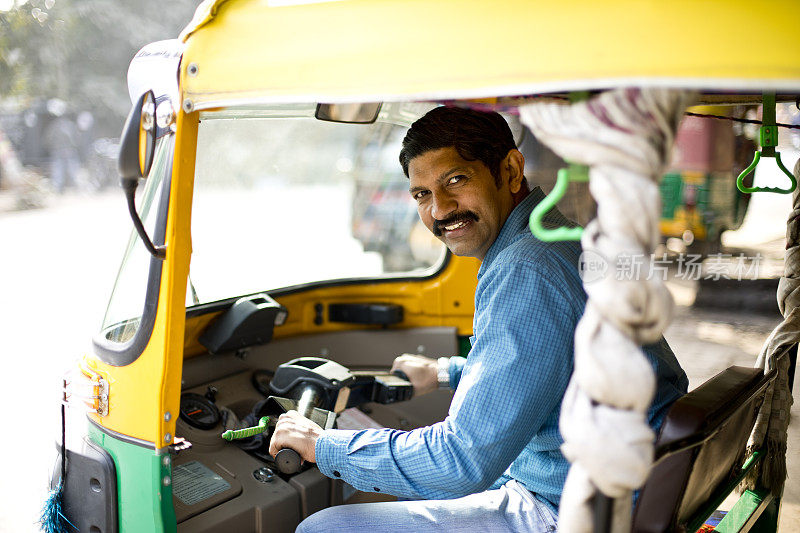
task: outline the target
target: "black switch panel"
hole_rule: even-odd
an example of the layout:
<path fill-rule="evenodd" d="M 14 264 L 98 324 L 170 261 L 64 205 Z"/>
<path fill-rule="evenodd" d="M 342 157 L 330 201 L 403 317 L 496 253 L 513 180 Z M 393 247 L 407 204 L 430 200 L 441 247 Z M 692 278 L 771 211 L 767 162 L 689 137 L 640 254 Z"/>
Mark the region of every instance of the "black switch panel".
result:
<path fill-rule="evenodd" d="M 328 304 L 328 320 L 331 322 L 339 322 L 356 324 L 379 325 L 392 325 L 402 322 L 403 318 L 403 310 L 402 306 L 394 304 L 366 303 L 362 304 Z"/>

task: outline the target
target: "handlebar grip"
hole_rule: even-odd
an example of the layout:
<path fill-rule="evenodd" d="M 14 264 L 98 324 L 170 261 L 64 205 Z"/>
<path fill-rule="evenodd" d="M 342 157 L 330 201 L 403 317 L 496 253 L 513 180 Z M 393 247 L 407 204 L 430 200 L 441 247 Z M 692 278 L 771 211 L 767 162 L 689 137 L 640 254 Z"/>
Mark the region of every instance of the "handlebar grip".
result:
<path fill-rule="evenodd" d="M 286 474 L 293 474 L 299 471 L 302 463 L 302 460 L 300 456 L 295 450 L 288 448 L 284 448 L 277 452 L 274 459 L 276 466 L 281 473 Z"/>

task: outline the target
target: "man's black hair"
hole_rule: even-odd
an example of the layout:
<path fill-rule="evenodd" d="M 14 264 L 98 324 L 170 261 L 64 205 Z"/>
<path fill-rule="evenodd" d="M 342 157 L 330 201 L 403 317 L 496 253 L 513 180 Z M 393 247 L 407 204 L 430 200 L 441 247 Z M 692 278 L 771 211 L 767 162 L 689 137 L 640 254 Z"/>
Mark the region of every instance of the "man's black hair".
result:
<path fill-rule="evenodd" d="M 500 187 L 500 166 L 509 151 L 516 148 L 512 133 L 505 119 L 497 112 L 484 112 L 458 107 L 437 107 L 413 123 L 403 141 L 399 158 L 405 174 L 408 178 L 408 168 L 411 160 L 431 150 L 449 147 L 454 147 L 461 158 L 470 161 L 478 160 L 485 164 L 495 179 L 497 186 Z"/>

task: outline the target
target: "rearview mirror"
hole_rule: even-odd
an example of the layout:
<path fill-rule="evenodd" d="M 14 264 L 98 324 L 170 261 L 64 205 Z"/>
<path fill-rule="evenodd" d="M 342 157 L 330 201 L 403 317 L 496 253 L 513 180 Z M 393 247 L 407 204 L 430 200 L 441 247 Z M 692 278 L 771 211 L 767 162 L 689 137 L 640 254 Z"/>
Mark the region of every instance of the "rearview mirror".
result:
<path fill-rule="evenodd" d="M 132 107 L 122 131 L 118 161 L 118 168 L 122 181 L 146 177 L 153 162 L 156 132 L 155 107 L 155 99 L 153 91 L 146 91 Z"/>
<path fill-rule="evenodd" d="M 155 100 L 153 91 L 147 91 L 139 99 L 132 109 L 123 128 L 118 159 L 118 169 L 121 177 L 120 182 L 125 194 L 129 212 L 135 228 L 148 251 L 155 257 L 159 259 L 165 259 L 166 250 L 164 246 L 155 246 L 147 234 L 135 206 L 135 192 L 138 185 L 138 179 L 148 176 L 153 161 L 156 135 Z"/>
<path fill-rule="evenodd" d="M 375 122 L 381 109 L 382 103 L 327 104 L 320 103 L 316 107 L 315 118 L 326 121 L 347 123 L 368 124 Z"/>

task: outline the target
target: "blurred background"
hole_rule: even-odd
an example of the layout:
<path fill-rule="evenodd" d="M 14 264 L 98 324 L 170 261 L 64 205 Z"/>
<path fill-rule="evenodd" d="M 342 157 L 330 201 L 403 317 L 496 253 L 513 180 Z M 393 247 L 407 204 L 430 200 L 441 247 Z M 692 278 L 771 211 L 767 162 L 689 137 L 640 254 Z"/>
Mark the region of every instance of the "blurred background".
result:
<path fill-rule="evenodd" d="M 92 336 L 98 331 L 131 227 L 123 195 L 117 186 L 116 159 L 118 137 L 131 104 L 126 86 L 127 67 L 135 52 L 149 42 L 176 37 L 195 12 L 197 0 L 125 0 L 0 0 L 0 375 L 4 377 L 5 413 L 0 450 L 0 531 L 34 532 L 55 459 L 55 442 L 59 429 L 59 389 L 61 376 L 76 358 L 90 350 Z M 693 122 L 685 130 L 662 185 L 662 253 L 670 257 L 670 287 L 678 305 L 675 319 L 666 336 L 695 386 L 730 364 L 752 365 L 763 340 L 779 320 L 774 292 L 782 266 L 786 217 L 791 209 L 791 197 L 760 193 L 744 199 L 735 192 L 735 176 L 752 158 L 756 130 L 727 121 Z M 352 225 L 373 228 L 381 236 L 397 224 L 399 208 L 410 233 L 417 217 L 409 216 L 386 191 L 365 190 L 363 197 L 378 198 Z M 800 433 L 795 423 L 790 429 L 789 467 L 782 530 L 800 532 Z M 526 176 L 548 192 L 562 162 L 527 134 L 520 146 L 526 157 Z M 583 223 L 593 215 L 592 201 L 583 185 L 573 185 L 560 206 L 571 217 Z M 757 283 L 720 291 L 714 283 L 729 281 L 739 257 L 760 257 L 756 270 L 750 270 Z M 792 168 L 800 153 L 797 130 L 780 129 L 780 150 L 787 167 Z M 780 187 L 786 180 L 769 161 L 758 166 L 755 184 Z M 680 254 L 699 254 L 703 267 L 696 278 L 679 275 Z M 786 103 L 778 108 L 778 122 L 800 124 L 800 110 Z M 757 107 L 725 111 L 741 117 L 758 118 Z M 383 262 L 396 261 L 395 250 L 380 250 Z M 355 235 L 366 248 L 370 237 Z M 726 264 L 725 276 L 713 262 Z"/>
<path fill-rule="evenodd" d="M 110 0 L 0 0 L 0 191 L 14 191 L 3 199 L 4 209 L 42 207 L 51 194 L 72 190 L 91 193 L 116 183 L 114 169 L 118 137 L 130 106 L 126 82 L 128 64 L 137 50 L 149 42 L 176 37 L 191 17 L 199 0 L 173 0 L 167 4 L 153 0 L 136 0 L 121 2 Z"/>

